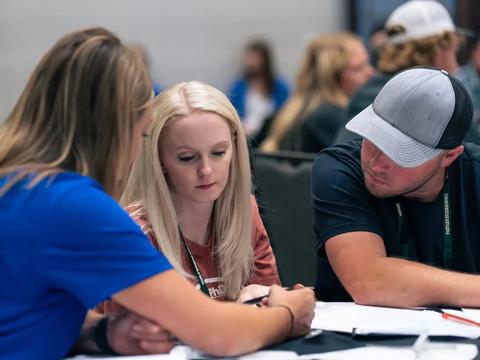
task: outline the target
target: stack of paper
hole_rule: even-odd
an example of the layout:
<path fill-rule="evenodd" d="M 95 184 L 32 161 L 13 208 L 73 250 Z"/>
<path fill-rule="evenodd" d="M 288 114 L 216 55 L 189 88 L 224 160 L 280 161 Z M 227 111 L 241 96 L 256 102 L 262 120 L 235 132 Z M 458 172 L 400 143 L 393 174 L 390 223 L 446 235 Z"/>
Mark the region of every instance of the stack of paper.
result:
<path fill-rule="evenodd" d="M 315 310 L 315 317 L 312 324 L 312 328 L 365 335 L 372 334 L 413 335 L 428 334 L 428 336 L 455 336 L 475 339 L 480 337 L 480 327 L 468 325 L 449 320 L 443 319 L 440 313 L 427 310 L 422 311 L 416 310 L 379 307 L 357 305 L 353 303 L 328 303 L 325 307 L 325 303 L 321 303 Z M 460 312 L 448 310 L 449 313 L 463 314 L 463 316 L 480 320 L 480 310 L 467 310 Z"/>

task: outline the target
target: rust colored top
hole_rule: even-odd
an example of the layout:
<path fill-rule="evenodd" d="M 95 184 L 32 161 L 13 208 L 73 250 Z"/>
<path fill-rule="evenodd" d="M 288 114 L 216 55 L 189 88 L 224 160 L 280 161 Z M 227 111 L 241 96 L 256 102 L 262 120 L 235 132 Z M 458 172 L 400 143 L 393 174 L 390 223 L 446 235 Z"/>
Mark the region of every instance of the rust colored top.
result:
<path fill-rule="evenodd" d="M 256 284 L 268 286 L 275 284 L 280 285 L 280 281 L 278 273 L 274 254 L 270 244 L 266 230 L 261 219 L 255 198 L 252 194 L 251 198 L 252 212 L 252 245 L 254 253 L 254 267 L 251 276 L 244 285 Z M 214 246 L 213 237 L 210 237 L 206 245 L 201 245 L 191 241 L 185 237 L 185 239 L 200 270 L 209 290 L 211 298 L 218 300 L 225 300 L 225 291 L 223 281 L 219 275 L 214 254 Z M 146 229 L 150 228 L 148 219 L 144 211 L 139 211 L 142 207 L 138 204 L 133 204 L 126 209 L 129 214 L 142 214 L 142 215 L 131 216 L 142 228 Z M 109 300 L 97 306 L 96 310 L 102 313 L 115 313 L 123 309 L 121 306 L 113 301 Z M 193 274 L 190 261 L 187 253 L 184 247 L 180 243 L 182 256 L 182 264 L 184 268 L 189 274 Z M 153 232 L 149 231 L 147 235 L 152 245 L 160 251 L 156 243 Z M 196 276 L 194 276 L 188 278 L 197 289 L 200 289 Z"/>

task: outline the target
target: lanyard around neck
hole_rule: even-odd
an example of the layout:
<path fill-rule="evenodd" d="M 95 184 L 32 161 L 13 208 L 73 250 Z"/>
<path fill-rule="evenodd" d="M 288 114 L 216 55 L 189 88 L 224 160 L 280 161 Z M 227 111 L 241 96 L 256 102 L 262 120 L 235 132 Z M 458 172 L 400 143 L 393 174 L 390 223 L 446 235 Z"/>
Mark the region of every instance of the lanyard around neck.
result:
<path fill-rule="evenodd" d="M 204 279 L 197 264 L 189 247 L 186 241 L 180 228 L 181 227 L 178 228 L 179 232 L 180 238 L 182 242 L 189 257 L 192 269 L 196 276 L 202 292 L 208 296 L 210 297 L 210 294 L 208 288 Z"/>
<path fill-rule="evenodd" d="M 444 268 L 450 269 L 452 266 L 452 258 L 453 238 L 451 230 L 451 218 L 452 216 L 451 211 L 450 184 L 447 173 L 445 184 L 442 192 L 443 194 L 443 218 L 444 222 L 443 225 L 443 252 Z M 402 239 L 402 231 L 404 227 L 405 219 L 405 215 L 403 212 L 400 202 L 395 203 L 399 225 L 398 235 L 401 241 L 401 252 L 404 257 L 408 258 L 409 252 L 409 248 L 408 239 Z"/>

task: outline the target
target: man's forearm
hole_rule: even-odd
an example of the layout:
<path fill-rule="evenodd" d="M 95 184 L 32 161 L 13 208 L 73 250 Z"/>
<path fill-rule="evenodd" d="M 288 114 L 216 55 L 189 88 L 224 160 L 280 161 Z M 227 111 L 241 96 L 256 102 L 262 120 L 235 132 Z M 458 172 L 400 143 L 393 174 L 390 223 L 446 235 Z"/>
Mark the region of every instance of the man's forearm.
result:
<path fill-rule="evenodd" d="M 447 304 L 465 307 L 480 307 L 480 279 L 478 275 L 465 274 L 444 270 L 412 261 L 387 256 L 383 240 L 379 235 L 368 232 L 351 232 L 338 235 L 328 240 L 325 245 L 328 258 L 333 269 L 345 288 L 356 302 L 361 304 L 405 307 L 435 304 Z"/>
<path fill-rule="evenodd" d="M 358 303 L 374 305 L 401 306 L 400 307 L 429 305 L 430 304 L 446 304 L 463 307 L 480 307 L 480 278 L 476 275 L 460 273 L 441 269 L 419 263 L 397 258 L 386 257 L 384 258 L 376 259 L 366 271 L 363 284 L 357 287 L 357 296 L 353 296 Z"/>

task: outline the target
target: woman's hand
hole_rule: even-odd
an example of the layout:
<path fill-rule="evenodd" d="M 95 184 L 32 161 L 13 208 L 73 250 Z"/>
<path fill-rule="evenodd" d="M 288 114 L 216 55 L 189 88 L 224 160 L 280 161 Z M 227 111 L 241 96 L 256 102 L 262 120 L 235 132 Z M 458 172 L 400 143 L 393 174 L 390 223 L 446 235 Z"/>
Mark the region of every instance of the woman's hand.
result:
<path fill-rule="evenodd" d="M 294 290 L 288 291 L 277 285 L 272 285 L 268 297 L 264 299 L 263 304 L 269 306 L 284 306 L 289 308 L 293 316 L 293 325 L 291 330 L 290 337 L 297 337 L 308 333 L 314 316 L 315 300 L 314 293 L 311 288 L 304 288 L 303 286 L 299 285 L 294 286 Z"/>
<path fill-rule="evenodd" d="M 256 284 L 252 284 L 247 286 L 246 286 L 241 290 L 238 299 L 237 297 L 237 302 L 242 303 L 249 300 L 263 296 L 268 296 L 268 295 L 270 288 L 269 286 L 265 286 Z"/>
<path fill-rule="evenodd" d="M 133 313 L 127 311 L 116 316 L 109 320 L 107 328 L 107 338 L 111 348 L 116 352 L 123 355 L 167 353 L 174 347 L 174 341 L 170 333 L 154 322 Z"/>

